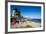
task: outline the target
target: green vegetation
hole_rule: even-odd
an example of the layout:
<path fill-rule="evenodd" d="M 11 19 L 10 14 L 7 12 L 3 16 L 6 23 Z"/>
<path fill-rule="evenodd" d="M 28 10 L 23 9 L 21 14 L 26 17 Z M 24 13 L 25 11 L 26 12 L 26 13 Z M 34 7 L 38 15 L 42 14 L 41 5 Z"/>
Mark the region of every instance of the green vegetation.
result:
<path fill-rule="evenodd" d="M 15 8 L 15 12 L 14 15 L 17 16 L 15 15 L 20 16 L 21 13 L 20 12 L 17 8 Z"/>
<path fill-rule="evenodd" d="M 26 28 L 32 28 L 32 26 L 30 25 L 26 25 L 25 29 Z"/>

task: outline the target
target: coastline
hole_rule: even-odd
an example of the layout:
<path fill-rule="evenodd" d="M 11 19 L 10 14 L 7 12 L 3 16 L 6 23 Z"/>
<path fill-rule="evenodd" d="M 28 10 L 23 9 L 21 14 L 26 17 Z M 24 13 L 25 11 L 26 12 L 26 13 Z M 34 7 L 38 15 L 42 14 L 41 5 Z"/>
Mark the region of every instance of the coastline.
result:
<path fill-rule="evenodd" d="M 11 25 L 11 28 L 28 28 L 34 28 L 41 27 L 41 24 L 39 23 L 34 22 L 30 21 L 27 21 L 23 23 L 19 22 L 19 24 L 15 23 L 17 24 Z M 27 27 L 27 24 L 28 26 L 28 27 Z M 29 26 L 31 26 L 32 27 L 30 27 Z"/>

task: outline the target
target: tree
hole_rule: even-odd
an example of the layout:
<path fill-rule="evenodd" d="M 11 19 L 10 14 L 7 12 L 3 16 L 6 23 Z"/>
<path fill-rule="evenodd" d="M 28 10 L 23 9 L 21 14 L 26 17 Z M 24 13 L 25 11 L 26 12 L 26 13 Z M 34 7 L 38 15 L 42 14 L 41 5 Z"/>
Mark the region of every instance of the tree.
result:
<path fill-rule="evenodd" d="M 21 15 L 19 10 L 16 8 L 15 7 L 15 11 L 14 16 L 20 16 Z"/>

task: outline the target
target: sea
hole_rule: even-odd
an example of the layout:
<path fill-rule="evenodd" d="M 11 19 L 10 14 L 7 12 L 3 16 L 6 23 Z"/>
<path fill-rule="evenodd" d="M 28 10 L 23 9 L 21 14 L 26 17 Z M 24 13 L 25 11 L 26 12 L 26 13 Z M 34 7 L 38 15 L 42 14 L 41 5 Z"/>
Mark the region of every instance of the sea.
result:
<path fill-rule="evenodd" d="M 41 23 L 41 19 L 28 19 L 28 21 L 36 22 L 37 23 Z"/>

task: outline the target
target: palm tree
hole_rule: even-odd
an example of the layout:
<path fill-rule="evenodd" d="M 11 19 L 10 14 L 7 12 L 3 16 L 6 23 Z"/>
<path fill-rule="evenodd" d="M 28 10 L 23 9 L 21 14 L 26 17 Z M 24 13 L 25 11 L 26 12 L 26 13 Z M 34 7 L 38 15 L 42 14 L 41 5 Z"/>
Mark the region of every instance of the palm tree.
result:
<path fill-rule="evenodd" d="M 20 16 L 20 12 L 16 7 L 15 10 L 14 16 Z"/>

